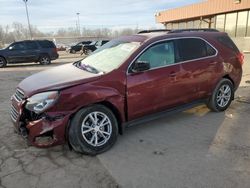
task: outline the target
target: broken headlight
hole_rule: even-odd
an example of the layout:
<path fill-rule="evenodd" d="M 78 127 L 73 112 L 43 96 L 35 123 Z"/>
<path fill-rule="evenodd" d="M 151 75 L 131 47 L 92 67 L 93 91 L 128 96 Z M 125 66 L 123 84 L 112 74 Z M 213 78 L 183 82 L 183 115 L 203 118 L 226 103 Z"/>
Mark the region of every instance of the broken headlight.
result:
<path fill-rule="evenodd" d="M 59 94 L 58 91 L 52 91 L 48 92 L 45 92 L 36 94 L 31 97 L 27 99 L 26 108 L 27 109 L 36 113 L 39 114 L 43 112 L 53 105 L 58 98 Z"/>

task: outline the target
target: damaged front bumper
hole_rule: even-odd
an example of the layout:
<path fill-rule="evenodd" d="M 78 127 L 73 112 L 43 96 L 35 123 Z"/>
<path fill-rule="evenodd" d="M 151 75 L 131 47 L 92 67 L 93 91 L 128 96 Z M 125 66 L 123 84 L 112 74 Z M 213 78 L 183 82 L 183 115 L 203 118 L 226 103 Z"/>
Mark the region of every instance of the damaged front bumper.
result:
<path fill-rule="evenodd" d="M 59 113 L 45 113 L 35 118 L 31 118 L 30 113 L 33 113 L 25 109 L 25 101 L 19 101 L 12 97 L 11 100 L 11 106 L 10 115 L 16 131 L 26 139 L 28 144 L 38 147 L 48 147 L 63 144 L 66 142 L 65 134 L 70 115 L 71 114 Z"/>

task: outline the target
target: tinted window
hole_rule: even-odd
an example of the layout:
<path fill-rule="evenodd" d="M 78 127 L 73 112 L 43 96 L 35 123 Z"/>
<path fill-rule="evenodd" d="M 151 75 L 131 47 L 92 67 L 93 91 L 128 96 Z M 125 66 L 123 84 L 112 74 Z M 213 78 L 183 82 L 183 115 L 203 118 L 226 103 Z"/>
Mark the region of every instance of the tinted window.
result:
<path fill-rule="evenodd" d="M 90 44 L 92 42 L 88 41 L 83 41 L 82 44 Z"/>
<path fill-rule="evenodd" d="M 20 42 L 12 44 L 9 48 L 12 50 L 25 50 L 26 48 L 25 44 L 23 42 Z"/>
<path fill-rule="evenodd" d="M 157 44 L 152 47 L 151 47 L 144 52 L 137 60 L 138 61 L 144 61 L 149 63 L 151 68 L 154 68 L 163 66 L 170 65 L 175 63 L 174 42 L 173 41 L 170 41 L 158 44 Z"/>
<path fill-rule="evenodd" d="M 96 46 L 101 46 L 102 45 L 102 41 L 98 41 L 96 44 Z"/>
<path fill-rule="evenodd" d="M 30 50 L 34 49 L 38 49 L 38 47 L 36 43 L 36 42 L 29 41 L 25 43 L 27 44 L 26 45 L 27 49 L 32 49 Z"/>
<path fill-rule="evenodd" d="M 176 41 L 178 45 L 179 61 L 184 61 L 196 59 L 208 56 L 214 55 L 216 52 L 215 50 L 204 41 L 200 39 L 194 38 L 188 38 L 186 39 L 182 39 L 176 40 Z"/>
<path fill-rule="evenodd" d="M 55 48 L 55 46 L 53 42 L 49 41 L 38 41 L 39 45 L 43 48 Z"/>
<path fill-rule="evenodd" d="M 213 47 L 206 43 L 207 51 L 207 56 L 212 56 L 216 54 L 216 51 Z"/>
<path fill-rule="evenodd" d="M 217 40 L 223 45 L 231 49 L 236 52 L 238 52 L 239 51 L 237 47 L 231 39 L 227 36 L 219 36 L 221 37 L 217 37 Z"/>
<path fill-rule="evenodd" d="M 83 44 L 84 43 L 80 43 L 76 44 L 76 46 L 82 46 Z"/>
<path fill-rule="evenodd" d="M 106 40 L 104 41 L 102 41 L 102 45 L 106 44 L 106 43 L 110 41 Z"/>

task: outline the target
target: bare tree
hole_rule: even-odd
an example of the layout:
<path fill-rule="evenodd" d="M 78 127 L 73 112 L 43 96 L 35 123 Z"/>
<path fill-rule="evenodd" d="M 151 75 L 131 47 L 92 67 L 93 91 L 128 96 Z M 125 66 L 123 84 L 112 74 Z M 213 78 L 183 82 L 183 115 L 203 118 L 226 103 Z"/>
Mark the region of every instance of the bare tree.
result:
<path fill-rule="evenodd" d="M 12 25 L 0 26 L 0 45 L 3 44 L 8 44 L 13 42 L 16 41 L 29 39 L 29 30 L 27 26 L 22 24 L 23 23 L 15 22 Z M 124 28 L 120 29 L 100 28 L 92 29 L 86 28 L 82 28 L 82 32 L 81 32 L 83 37 L 87 37 L 106 38 L 113 38 L 124 35 L 129 35 L 134 34 L 138 32 L 138 27 L 134 28 Z M 66 37 L 72 38 L 70 37 L 77 38 L 79 37 L 79 33 L 76 28 L 72 27 L 66 28 L 61 28 L 53 32 L 49 33 L 45 33 L 41 31 L 36 27 L 35 26 L 31 26 L 32 33 L 34 38 L 45 38 L 47 37 L 51 39 L 53 37 Z"/>

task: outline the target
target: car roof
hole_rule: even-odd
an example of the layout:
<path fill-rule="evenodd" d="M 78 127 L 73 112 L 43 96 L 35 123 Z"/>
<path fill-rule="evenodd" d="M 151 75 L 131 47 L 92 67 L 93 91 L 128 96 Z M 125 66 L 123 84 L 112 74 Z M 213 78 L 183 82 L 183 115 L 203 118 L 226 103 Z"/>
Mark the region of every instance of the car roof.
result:
<path fill-rule="evenodd" d="M 133 35 L 129 36 L 125 36 L 118 38 L 122 40 L 127 40 L 133 42 L 139 42 L 143 43 L 149 41 L 154 41 L 168 38 L 172 38 L 191 37 L 196 37 L 205 38 L 209 35 L 210 36 L 227 35 L 227 33 L 223 32 L 219 32 L 218 30 L 212 29 L 182 29 L 178 30 L 145 30 Z"/>

